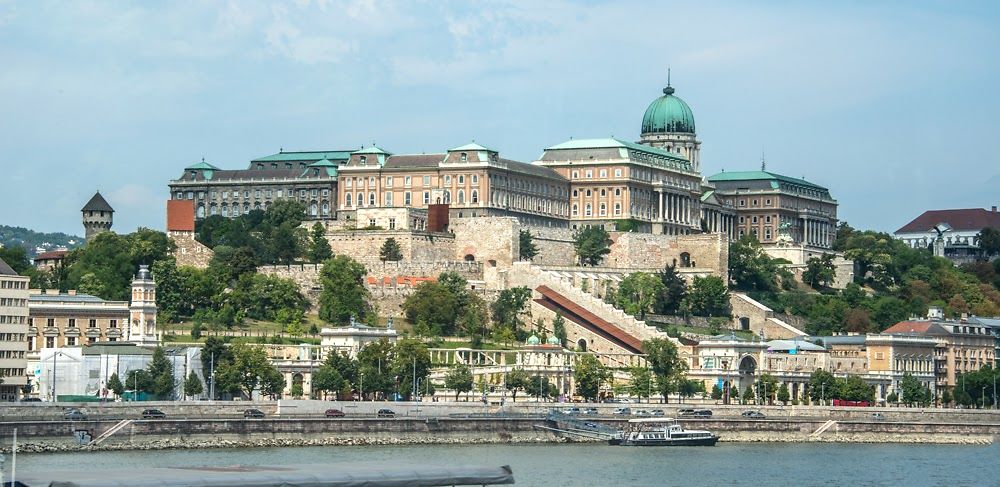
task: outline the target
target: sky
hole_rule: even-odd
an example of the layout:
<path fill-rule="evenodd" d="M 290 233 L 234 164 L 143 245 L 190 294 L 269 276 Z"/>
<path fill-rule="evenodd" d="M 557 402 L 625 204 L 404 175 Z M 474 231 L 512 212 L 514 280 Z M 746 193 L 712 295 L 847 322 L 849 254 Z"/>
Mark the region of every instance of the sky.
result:
<path fill-rule="evenodd" d="M 546 148 L 569 139 L 612 136 L 637 141 L 644 108 L 661 93 L 669 67 L 675 92 L 692 107 L 702 148 L 702 174 L 759 168 L 763 153 L 768 170 L 825 185 L 839 202 L 839 218 L 858 228 L 892 231 L 928 209 L 1000 206 L 1000 2 L 711 2 L 567 1 L 385 2 L 377 0 L 66 2 L 0 0 L 0 201 L 0 224 L 83 234 L 79 210 L 97 189 L 115 207 L 115 231 L 164 227 L 168 182 L 201 158 L 224 169 L 246 169 L 250 159 L 286 150 L 354 149 L 373 142 L 393 153 L 440 152 L 473 140 L 499 150 L 504 157 L 531 162 Z"/>

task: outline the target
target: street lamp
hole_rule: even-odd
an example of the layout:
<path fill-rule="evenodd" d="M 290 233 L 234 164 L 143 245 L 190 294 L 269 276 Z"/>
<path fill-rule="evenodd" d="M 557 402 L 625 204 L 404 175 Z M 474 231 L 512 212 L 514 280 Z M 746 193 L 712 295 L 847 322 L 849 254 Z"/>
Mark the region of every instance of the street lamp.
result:
<path fill-rule="evenodd" d="M 51 379 L 50 394 L 50 398 L 52 402 L 56 402 L 57 398 L 56 393 L 56 371 L 57 359 L 58 355 L 63 355 L 69 357 L 69 355 L 59 351 L 54 351 L 52 357 L 53 361 L 51 374 L 50 375 Z"/>

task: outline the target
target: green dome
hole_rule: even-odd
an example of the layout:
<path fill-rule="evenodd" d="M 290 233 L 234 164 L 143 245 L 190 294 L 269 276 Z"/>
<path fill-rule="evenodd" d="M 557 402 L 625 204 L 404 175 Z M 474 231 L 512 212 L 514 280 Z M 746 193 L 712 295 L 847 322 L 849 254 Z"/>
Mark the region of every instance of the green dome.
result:
<path fill-rule="evenodd" d="M 561 345 L 561 342 L 559 338 L 554 335 L 550 335 L 547 340 L 547 344 L 552 345 Z"/>
<path fill-rule="evenodd" d="M 540 338 L 533 334 L 527 340 L 527 345 L 531 346 L 534 345 L 539 345 L 540 343 Z"/>
<path fill-rule="evenodd" d="M 673 95 L 674 89 L 668 85 L 663 91 L 664 95 L 654 100 L 648 107 L 643 117 L 641 133 L 695 133 L 695 123 L 691 109 L 683 100 Z"/>

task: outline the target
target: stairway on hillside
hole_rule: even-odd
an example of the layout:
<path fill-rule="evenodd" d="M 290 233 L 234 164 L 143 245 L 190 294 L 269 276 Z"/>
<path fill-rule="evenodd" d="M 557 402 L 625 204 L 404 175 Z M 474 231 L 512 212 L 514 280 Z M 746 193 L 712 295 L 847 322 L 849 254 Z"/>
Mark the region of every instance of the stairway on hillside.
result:
<path fill-rule="evenodd" d="M 656 338 L 668 339 L 679 345 L 678 341 L 656 328 L 641 321 L 572 284 L 533 264 L 525 262 L 517 262 L 511 270 L 511 280 L 513 285 L 525 285 L 533 289 L 541 285 L 545 285 L 604 320 L 608 321 L 626 333 L 641 341 Z"/>

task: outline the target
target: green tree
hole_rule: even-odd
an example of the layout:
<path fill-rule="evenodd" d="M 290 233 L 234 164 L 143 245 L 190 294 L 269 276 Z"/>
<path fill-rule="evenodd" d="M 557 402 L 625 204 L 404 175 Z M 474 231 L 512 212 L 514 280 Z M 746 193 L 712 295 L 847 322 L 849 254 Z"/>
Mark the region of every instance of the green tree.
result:
<path fill-rule="evenodd" d="M 358 384 L 358 363 L 347 355 L 331 351 L 324 360 L 323 364 L 314 373 L 312 382 L 313 390 L 319 392 L 335 394 L 337 399 L 344 400 L 343 392 L 348 391 L 353 386 Z"/>
<path fill-rule="evenodd" d="M 668 401 L 668 395 L 677 390 L 680 381 L 688 369 L 686 363 L 681 356 L 675 344 L 670 340 L 658 338 L 654 338 L 642 342 L 642 348 L 647 357 L 647 361 L 655 378 L 658 393 L 662 396 L 664 401 Z"/>
<path fill-rule="evenodd" d="M 777 379 L 769 374 L 765 373 L 758 376 L 755 386 L 757 392 L 756 397 L 760 404 L 768 404 L 773 401 L 778 388 Z"/>
<path fill-rule="evenodd" d="M 452 335 L 455 331 L 455 326 L 459 312 L 457 300 L 453 293 L 445 286 L 438 282 L 428 281 L 418 285 L 412 294 L 406 297 L 403 303 L 402 308 L 407 319 L 411 323 L 423 323 L 429 326 L 430 336 Z"/>
<path fill-rule="evenodd" d="M 513 330 L 519 330 L 524 324 L 521 316 L 527 312 L 527 307 L 531 294 L 531 290 L 526 287 L 515 287 L 502 290 L 495 301 L 491 304 L 491 311 L 494 322 L 503 327 Z"/>
<path fill-rule="evenodd" d="M 198 376 L 194 371 L 191 371 L 184 383 L 184 395 L 187 397 L 192 397 L 197 396 L 203 393 L 203 386 L 202 382 Z"/>
<path fill-rule="evenodd" d="M 924 386 L 920 382 L 920 381 L 909 372 L 905 372 L 900 383 L 901 396 L 902 402 L 908 406 L 912 406 L 918 403 L 922 399 Z"/>
<path fill-rule="evenodd" d="M 722 399 L 723 397 L 723 391 L 721 387 L 717 384 L 715 384 L 712 388 L 711 393 L 711 397 L 712 399 L 717 401 Z"/>
<path fill-rule="evenodd" d="M 729 295 L 727 287 L 721 278 L 717 276 L 707 276 L 703 277 L 695 276 L 690 289 L 685 300 L 686 306 L 692 314 L 700 316 L 727 316 L 730 312 Z"/>
<path fill-rule="evenodd" d="M 830 373 L 821 369 L 817 369 L 811 374 L 809 383 L 810 397 L 814 403 L 818 403 L 828 401 L 832 398 L 839 397 L 838 386 L 836 378 Z"/>
<path fill-rule="evenodd" d="M 899 400 L 899 396 L 896 392 L 892 392 L 886 396 L 886 400 L 887 404 L 893 404 L 898 402 Z"/>
<path fill-rule="evenodd" d="M 253 398 L 253 391 L 262 386 L 265 379 L 273 379 L 274 373 L 278 370 L 270 363 L 265 350 L 261 347 L 240 342 L 236 342 L 228 349 L 233 359 L 216 366 L 216 372 L 218 387 L 225 391 L 239 391 L 249 398 Z M 262 394 L 269 395 L 268 391 L 262 390 Z"/>
<path fill-rule="evenodd" d="M 445 386 L 455 392 L 455 400 L 458 400 L 460 394 L 468 392 L 473 389 L 473 376 L 469 368 L 464 364 L 459 363 L 454 365 L 449 371 L 445 378 Z"/>
<path fill-rule="evenodd" d="M 777 400 L 784 405 L 788 405 L 787 404 L 790 399 L 790 392 L 786 383 L 782 383 L 778 389 L 777 396 Z"/>
<path fill-rule="evenodd" d="M 731 244 L 729 250 L 729 270 L 730 278 L 736 288 L 745 291 L 776 291 L 779 283 L 776 278 L 780 261 L 770 258 L 764 251 L 756 237 L 751 234 L 747 234 Z"/>
<path fill-rule="evenodd" d="M 113 392 L 116 396 L 121 397 L 124 391 L 124 386 L 121 381 L 117 372 L 114 372 L 111 376 L 107 384 L 107 388 Z"/>
<path fill-rule="evenodd" d="M 395 344 L 392 365 L 392 369 L 397 379 L 399 392 L 405 400 L 411 400 L 414 392 L 419 392 L 418 384 L 423 384 L 429 377 L 431 365 L 430 356 L 427 346 L 423 343 L 414 339 L 401 339 Z"/>
<path fill-rule="evenodd" d="M 803 282 L 815 289 L 820 289 L 831 284 L 835 277 L 835 267 L 833 263 L 834 254 L 825 253 L 820 257 L 812 257 L 807 260 L 806 267 L 802 277 Z"/>
<path fill-rule="evenodd" d="M 338 255 L 324 263 L 320 273 L 321 290 L 319 318 L 329 323 L 346 323 L 352 315 L 363 321 L 372 309 L 368 301 L 369 294 L 364 285 L 363 279 L 367 272 L 363 265 L 346 256 Z"/>
<path fill-rule="evenodd" d="M 262 274 L 247 274 L 242 276 L 237 280 L 232 289 L 225 297 L 226 303 L 242 313 L 246 317 L 258 320 L 275 321 L 278 311 L 285 310 L 286 313 L 306 310 L 308 303 L 297 284 L 293 280 Z"/>
<path fill-rule="evenodd" d="M 560 341 L 560 346 L 566 348 L 567 337 L 567 333 L 566 329 L 565 320 L 561 314 L 556 314 L 556 317 L 552 320 L 553 333 Z"/>
<path fill-rule="evenodd" d="M 986 227 L 981 230 L 978 236 L 979 247 L 986 256 L 989 257 L 997 256 L 1000 252 L 1000 228 L 992 227 Z"/>
<path fill-rule="evenodd" d="M 593 356 L 588 354 L 579 356 L 574 367 L 574 377 L 576 388 L 576 393 L 589 401 L 596 401 L 599 395 L 601 386 L 611 378 L 610 371 Z"/>
<path fill-rule="evenodd" d="M 949 407 L 953 401 L 952 394 L 949 389 L 944 389 L 941 395 L 941 403 L 943 407 Z"/>
<path fill-rule="evenodd" d="M 399 261 L 403 259 L 402 251 L 398 242 L 393 237 L 389 237 L 384 242 L 380 249 L 380 258 L 383 262 L 388 261 Z"/>
<path fill-rule="evenodd" d="M 23 276 L 27 275 L 32 269 L 31 261 L 25 248 L 19 245 L 12 245 L 10 246 L 0 246 L 0 259 L 7 263 L 15 273 Z"/>
<path fill-rule="evenodd" d="M 838 398 L 850 401 L 868 401 L 874 404 L 875 394 L 874 387 L 868 384 L 859 376 L 854 375 L 850 375 L 841 382 L 838 388 Z"/>
<path fill-rule="evenodd" d="M 519 235 L 519 260 L 532 260 L 538 253 L 538 249 L 533 241 L 533 236 L 529 230 L 520 230 Z"/>
<path fill-rule="evenodd" d="M 635 272 L 628 275 L 619 283 L 615 305 L 627 313 L 645 320 L 645 315 L 652 311 L 657 298 L 662 296 L 666 289 L 660 278 L 652 274 L 641 272 Z"/>
<path fill-rule="evenodd" d="M 550 383 L 549 379 L 540 375 L 535 375 L 537 376 L 530 377 L 527 381 L 525 390 L 526 394 L 538 397 L 540 399 L 551 398 L 555 398 L 559 396 L 559 392 L 558 387 L 554 384 Z"/>
<path fill-rule="evenodd" d="M 596 266 L 601 263 L 606 255 L 610 253 L 610 246 L 612 242 L 608 233 L 602 226 L 592 226 L 577 231 L 574 237 L 574 247 L 581 266 Z"/>
<path fill-rule="evenodd" d="M 504 385 L 505 388 L 512 393 L 512 401 L 516 403 L 516 396 L 518 391 L 527 388 L 530 380 L 529 375 L 522 368 L 515 368 L 506 374 Z"/>
<path fill-rule="evenodd" d="M 395 378 L 391 366 L 395 347 L 387 340 L 383 339 L 364 346 L 358 353 L 357 357 L 358 369 L 358 383 L 359 387 L 363 386 L 363 392 L 374 393 L 372 394 L 387 396 L 395 390 Z"/>
<path fill-rule="evenodd" d="M 645 397 L 649 398 L 653 388 L 653 377 L 649 368 L 636 366 L 629 369 L 630 375 L 629 392 L 633 395 L 639 398 Z"/>
<path fill-rule="evenodd" d="M 733 402 L 737 403 L 739 402 L 740 394 L 738 387 L 733 383 L 730 388 L 729 395 L 729 400 Z"/>
<path fill-rule="evenodd" d="M 743 405 L 750 404 L 754 399 L 754 395 L 753 388 L 749 385 L 747 385 L 742 394 L 741 401 Z"/>
<path fill-rule="evenodd" d="M 105 299 L 123 301 L 128 300 L 131 281 L 139 265 L 152 265 L 158 261 L 168 259 L 175 246 L 165 233 L 143 228 L 126 235 L 120 235 L 110 232 L 105 232 L 97 235 L 84 247 L 71 251 L 67 258 L 70 262 L 67 280 L 69 286 Z"/>
<path fill-rule="evenodd" d="M 687 294 L 687 285 L 685 280 L 677 271 L 675 265 L 668 265 L 657 275 L 663 285 L 663 291 L 657 298 L 653 308 L 660 314 L 672 315 L 677 314 Z"/>
<path fill-rule="evenodd" d="M 269 397 L 273 400 L 281 397 L 285 386 L 285 381 L 284 377 L 276 367 L 272 366 L 266 369 L 260 379 L 261 387 L 261 394 Z"/>
<path fill-rule="evenodd" d="M 316 222 L 312 227 L 311 236 L 311 240 L 309 252 L 309 257 L 311 262 L 319 264 L 331 258 L 333 254 L 330 244 L 326 237 L 326 229 L 320 222 Z"/>
<path fill-rule="evenodd" d="M 146 390 L 161 400 L 169 400 L 173 399 L 175 387 L 175 380 L 172 363 L 166 356 L 165 350 L 161 347 L 157 347 L 154 351 L 150 362 L 147 367 L 147 373 L 151 381 L 150 388 Z"/>

